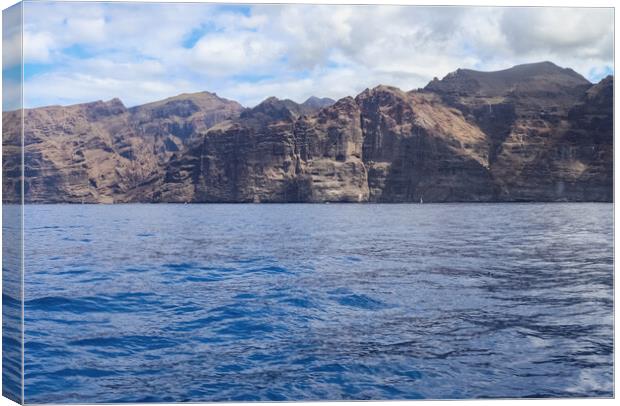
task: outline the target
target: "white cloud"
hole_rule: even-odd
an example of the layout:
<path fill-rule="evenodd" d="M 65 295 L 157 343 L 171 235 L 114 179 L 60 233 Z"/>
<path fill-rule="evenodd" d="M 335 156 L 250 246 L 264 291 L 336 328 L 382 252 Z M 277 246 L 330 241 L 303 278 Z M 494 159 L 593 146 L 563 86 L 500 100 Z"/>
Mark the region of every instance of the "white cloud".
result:
<path fill-rule="evenodd" d="M 54 46 L 54 40 L 51 34 L 44 32 L 33 32 L 25 31 L 23 35 L 23 54 L 25 63 L 41 63 L 50 62 L 50 56 Z"/>
<path fill-rule="evenodd" d="M 208 76 L 232 75 L 247 72 L 256 73 L 265 67 L 278 61 L 281 55 L 282 49 L 279 43 L 262 36 L 251 33 L 244 32 L 233 35 L 226 33 L 208 34 L 198 41 L 192 49 L 190 63 L 192 68 L 203 72 Z"/>
<path fill-rule="evenodd" d="M 2 107 L 3 111 L 9 111 L 18 109 L 22 107 L 22 92 L 21 81 L 12 79 L 3 78 L 2 93 Z"/>
<path fill-rule="evenodd" d="M 594 78 L 613 68 L 613 9 L 364 6 L 268 5 L 240 6 L 243 12 L 236 12 L 234 7 L 189 3 L 26 3 L 25 54 L 29 61 L 50 64 L 26 82 L 26 103 L 31 105 L 72 102 L 118 97 L 130 105 L 189 91 L 209 90 L 251 106 L 271 95 L 300 101 L 311 95 L 339 98 L 381 83 L 412 89 L 423 86 L 435 76 L 440 77 L 460 67 L 485 70 L 504 69 L 515 64 L 549 60 Z"/>
<path fill-rule="evenodd" d="M 503 14 L 501 25 L 503 32 L 509 39 L 508 44 L 517 52 L 529 52 L 539 50 L 547 52 L 562 54 L 566 52 L 577 52 L 590 56 L 610 57 L 613 50 L 604 43 L 613 33 L 613 13 L 608 9 L 583 9 L 557 8 L 521 8 Z"/>
<path fill-rule="evenodd" d="M 27 107 L 38 103 L 45 105 L 60 104 L 64 105 L 79 102 L 102 100 L 108 100 L 122 95 L 121 99 L 128 106 L 161 99 L 180 93 L 194 91 L 193 84 L 183 80 L 175 81 L 164 81 L 145 78 L 120 79 L 84 73 L 65 74 L 61 73 L 51 73 L 38 76 L 30 80 L 27 84 L 28 91 L 24 91 L 24 103 Z"/>
<path fill-rule="evenodd" d="M 155 78 L 166 74 L 166 67 L 160 62 L 156 60 L 144 60 L 139 62 L 131 61 L 124 61 L 121 57 L 108 59 L 98 57 L 84 60 L 79 60 L 74 62 L 75 70 L 79 72 L 96 72 L 99 76 L 108 77 L 118 77 L 127 80 L 134 79 L 138 80 L 150 77 Z"/>
<path fill-rule="evenodd" d="M 105 21 L 103 17 L 99 17 L 95 18 L 70 18 L 66 20 L 66 24 L 68 32 L 67 37 L 78 39 L 79 42 L 86 43 L 103 41 L 106 37 L 105 32 Z"/>
<path fill-rule="evenodd" d="M 9 35 L 3 35 L 2 43 L 3 55 L 2 61 L 3 69 L 7 69 L 15 66 L 20 64 L 22 59 L 22 37 L 20 33 Z"/>

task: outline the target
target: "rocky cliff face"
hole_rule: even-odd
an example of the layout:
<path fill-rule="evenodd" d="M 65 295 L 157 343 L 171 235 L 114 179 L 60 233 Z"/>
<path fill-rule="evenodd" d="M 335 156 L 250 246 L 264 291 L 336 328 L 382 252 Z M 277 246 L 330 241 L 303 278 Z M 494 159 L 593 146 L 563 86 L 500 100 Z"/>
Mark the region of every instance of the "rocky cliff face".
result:
<path fill-rule="evenodd" d="M 435 79 L 423 89 L 408 92 L 384 85 L 338 100 L 311 98 L 302 104 L 270 97 L 251 110 L 207 92 L 180 96 L 128 109 L 117 100 L 64 107 L 47 107 L 25 111 L 25 199 L 29 202 L 365 202 L 525 201 L 611 201 L 613 185 L 613 77 L 593 85 L 573 71 L 547 62 L 520 66 L 497 72 L 457 71 L 440 80 Z M 18 128 L 18 112 L 3 115 L 5 149 L 18 139 L 13 129 Z M 18 163 L 4 159 L 5 178 L 19 167 Z M 5 182 L 3 189 L 6 198 L 19 182 Z"/>
<path fill-rule="evenodd" d="M 496 186 L 495 199 L 503 201 L 612 201 L 613 151 L 613 80 L 611 76 L 594 86 L 574 71 L 560 68 L 549 62 L 535 64 L 523 65 L 503 71 L 486 73 L 466 70 L 459 70 L 440 81 L 434 80 L 424 89 L 439 95 L 445 103 L 460 110 L 487 135 L 490 147 L 490 173 Z"/>
<path fill-rule="evenodd" d="M 24 194 L 26 202 L 62 202 L 109 203 L 126 201 L 126 195 L 146 181 L 160 174 L 174 152 L 180 151 L 192 136 L 227 118 L 239 115 L 243 108 L 238 103 L 222 99 L 213 94 L 205 92 L 188 95 L 182 95 L 162 101 L 128 109 L 117 98 L 106 102 L 101 101 L 64 107 L 54 106 L 24 110 Z M 3 137 L 4 145 L 14 149 L 19 148 L 21 112 L 3 113 Z M 19 163 L 18 154 L 5 155 L 3 170 L 18 174 Z M 16 176 L 12 176 L 13 182 L 5 182 L 3 189 L 4 201 L 10 200 L 19 184 Z"/>
<path fill-rule="evenodd" d="M 493 187 L 488 169 L 489 146 L 485 134 L 477 127 L 468 122 L 461 112 L 442 103 L 441 99 L 434 94 L 421 92 L 404 92 L 395 88 L 382 86 L 365 91 L 356 98 L 362 113 L 361 125 L 364 136 L 362 157 L 369 170 L 370 200 L 382 202 L 437 201 L 487 201 L 493 199 Z"/>
<path fill-rule="evenodd" d="M 252 109 L 243 112 L 238 118 L 220 123 L 190 145 L 187 150 L 174 156 L 166 167 L 164 177 L 155 179 L 138 194 L 148 194 L 147 201 L 202 202 L 279 202 L 364 201 L 368 199 L 368 189 L 365 169 L 361 159 L 361 148 L 362 138 L 359 108 L 351 98 L 342 99 L 334 105 L 321 110 L 315 115 L 306 116 L 297 104 L 289 100 L 280 100 L 271 97 Z"/>

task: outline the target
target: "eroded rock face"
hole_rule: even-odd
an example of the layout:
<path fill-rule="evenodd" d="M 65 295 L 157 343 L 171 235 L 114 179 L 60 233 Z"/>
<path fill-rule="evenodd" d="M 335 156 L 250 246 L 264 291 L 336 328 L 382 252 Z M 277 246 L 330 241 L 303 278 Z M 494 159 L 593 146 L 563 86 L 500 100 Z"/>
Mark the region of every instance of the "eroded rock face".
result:
<path fill-rule="evenodd" d="M 421 92 L 404 92 L 395 88 L 381 86 L 371 90 L 366 90 L 356 98 L 362 113 L 362 128 L 364 135 L 363 158 L 369 168 L 370 200 L 381 202 L 440 201 L 487 201 L 493 199 L 493 185 L 488 168 L 489 145 L 486 135 L 477 127 L 467 122 L 461 112 L 442 103 L 441 99 L 433 94 Z"/>
<path fill-rule="evenodd" d="M 128 109 L 118 99 L 68 106 L 54 106 L 24 110 L 24 191 L 25 201 L 36 203 L 68 202 L 77 203 L 107 203 L 128 201 L 128 195 L 153 177 L 160 176 L 173 153 L 182 149 L 192 135 L 232 116 L 237 116 L 243 109 L 238 103 L 219 98 L 213 94 L 204 92 L 190 95 L 182 95 L 162 101 Z M 20 111 L 3 113 L 4 141 L 15 148 L 19 148 Z M 12 190 L 19 182 L 15 180 L 3 186 L 5 200 L 10 199 Z M 13 171 L 20 163 L 4 162 L 2 170 Z"/>
<path fill-rule="evenodd" d="M 185 151 L 174 156 L 167 167 L 164 180 L 155 182 L 153 200 L 159 201 L 226 202 L 303 202 L 346 201 L 359 202 L 368 200 L 368 187 L 365 167 L 361 159 L 362 139 L 359 108 L 351 98 L 346 98 L 310 117 L 303 115 L 298 105 L 291 101 L 269 98 L 254 108 L 246 111 L 237 119 L 221 123 L 211 129 Z"/>
<path fill-rule="evenodd" d="M 546 62 L 519 66 L 499 72 L 457 71 L 418 90 L 406 92 L 390 86 L 380 86 L 337 101 L 312 97 L 302 104 L 270 97 L 251 110 L 207 92 L 180 96 L 128 109 L 117 99 L 66 107 L 53 106 L 25 111 L 25 198 L 27 202 L 409 202 L 486 201 L 611 201 L 613 168 L 613 77 L 609 77 L 594 86 L 573 71 Z M 4 113 L 3 147 L 8 151 L 18 150 L 19 113 Z M 20 184 L 15 177 L 20 162 L 6 158 L 3 164 L 5 201 Z"/>
<path fill-rule="evenodd" d="M 439 81 L 435 80 L 424 89 L 439 95 L 445 103 L 459 109 L 474 124 L 484 131 L 489 141 L 490 151 L 489 167 L 496 189 L 494 199 L 502 201 L 612 201 L 612 166 L 613 80 L 611 76 L 594 86 L 571 69 L 563 69 L 549 62 L 522 65 L 503 71 L 489 73 L 460 70 Z"/>

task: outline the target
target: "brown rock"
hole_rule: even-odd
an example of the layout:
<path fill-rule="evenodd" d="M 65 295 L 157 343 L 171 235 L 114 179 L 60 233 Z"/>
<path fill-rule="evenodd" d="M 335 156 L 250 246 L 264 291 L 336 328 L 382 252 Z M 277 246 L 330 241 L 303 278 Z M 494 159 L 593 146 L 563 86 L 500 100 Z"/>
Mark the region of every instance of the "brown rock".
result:
<path fill-rule="evenodd" d="M 128 109 L 117 99 L 64 107 L 54 106 L 25 110 L 25 200 L 29 202 L 378 202 L 521 201 L 612 201 L 613 155 L 613 77 L 594 85 L 573 71 L 545 62 L 519 66 L 499 72 L 457 71 L 440 80 L 435 79 L 423 89 L 409 92 L 383 85 L 340 100 L 311 98 L 302 104 L 270 97 L 251 110 L 209 92 L 186 94 Z M 21 163 L 20 112 L 3 113 L 3 166 L 5 202 L 19 199 Z"/>
<path fill-rule="evenodd" d="M 55 106 L 24 110 L 25 201 L 30 202 L 110 203 L 127 201 L 130 192 L 140 188 L 141 184 L 155 176 L 159 176 L 173 152 L 184 147 L 183 143 L 189 139 L 188 135 L 207 128 L 213 124 L 232 116 L 238 115 L 242 108 L 238 103 L 217 98 L 214 94 L 205 92 L 192 95 L 182 95 L 159 102 L 128 109 L 117 99 L 63 107 Z M 5 142 L 19 148 L 20 111 L 3 113 L 4 137 Z M 6 198 L 10 199 L 11 191 L 19 181 L 9 182 L 2 188 Z M 20 163 L 5 162 L 2 170 L 11 171 Z M 132 200 L 145 201 L 142 197 L 132 193 Z"/>

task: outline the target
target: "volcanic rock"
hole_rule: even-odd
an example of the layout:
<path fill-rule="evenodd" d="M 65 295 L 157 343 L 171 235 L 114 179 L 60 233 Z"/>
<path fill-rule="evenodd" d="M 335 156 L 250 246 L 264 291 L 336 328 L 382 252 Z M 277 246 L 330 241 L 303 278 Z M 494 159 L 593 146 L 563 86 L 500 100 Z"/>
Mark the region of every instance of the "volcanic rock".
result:
<path fill-rule="evenodd" d="M 571 69 L 561 68 L 547 61 L 489 73 L 460 69 L 440 80 L 435 78 L 423 89 L 408 91 L 382 85 L 336 101 L 311 97 L 302 104 L 270 97 L 251 109 L 208 92 L 185 94 L 127 109 L 119 99 L 68 106 L 53 106 L 24 110 L 24 201 L 40 203 L 185 202 L 370 202 L 613 201 L 613 76 L 593 85 Z M 21 111 L 3 113 L 3 193 L 5 202 L 18 201 L 21 188 Z"/>

